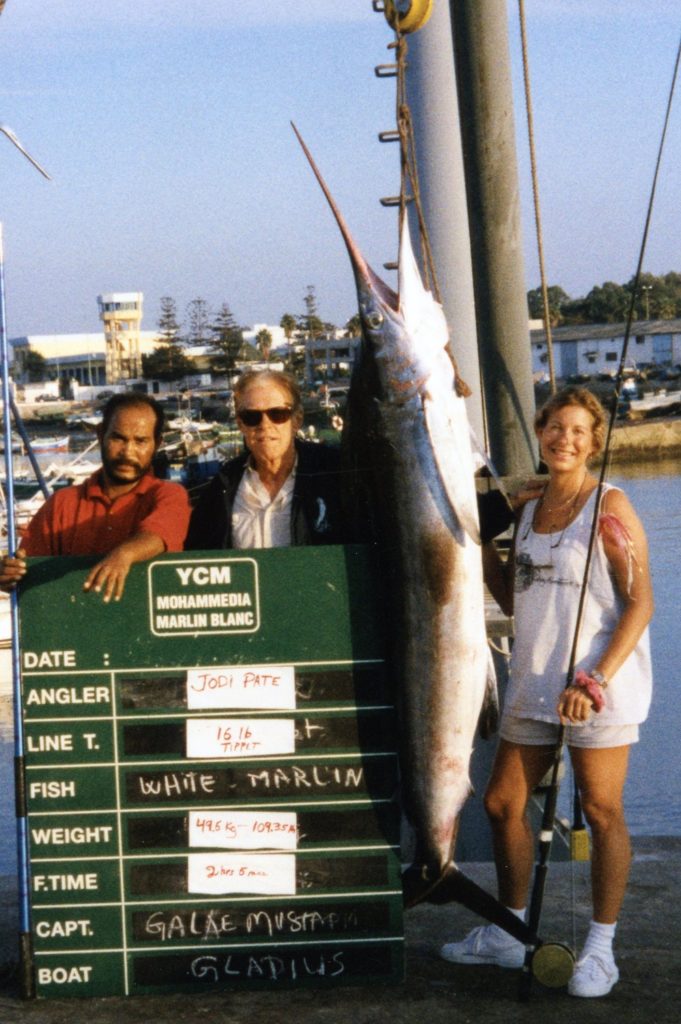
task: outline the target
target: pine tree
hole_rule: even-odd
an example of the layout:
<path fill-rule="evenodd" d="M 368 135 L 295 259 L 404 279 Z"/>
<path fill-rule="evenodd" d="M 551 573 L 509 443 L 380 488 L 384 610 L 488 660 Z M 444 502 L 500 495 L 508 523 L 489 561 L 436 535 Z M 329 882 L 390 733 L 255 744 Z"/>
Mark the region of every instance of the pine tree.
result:
<path fill-rule="evenodd" d="M 211 334 L 211 314 L 207 302 L 199 297 L 189 302 L 187 306 L 187 321 L 188 325 L 187 336 L 187 343 L 192 346 L 204 345 L 209 342 Z"/>
<path fill-rule="evenodd" d="M 142 373 L 145 378 L 172 381 L 179 380 L 188 375 L 196 372 L 195 363 L 185 355 L 182 347 L 180 333 L 181 327 L 177 319 L 176 304 L 174 299 L 165 295 L 160 301 L 160 313 L 157 326 L 159 346 L 155 347 L 151 354 L 142 356 Z"/>
<path fill-rule="evenodd" d="M 178 344 L 180 340 L 180 336 L 181 326 L 177 318 L 177 313 L 175 300 L 169 296 L 163 296 L 160 300 L 160 311 L 158 323 L 159 340 L 166 344 Z"/>
<path fill-rule="evenodd" d="M 211 368 L 218 373 L 228 372 L 234 369 L 235 364 L 241 352 L 243 344 L 243 333 L 227 304 L 223 303 L 215 318 L 214 322 L 211 326 L 211 339 L 210 343 L 213 354 L 211 358 Z"/>

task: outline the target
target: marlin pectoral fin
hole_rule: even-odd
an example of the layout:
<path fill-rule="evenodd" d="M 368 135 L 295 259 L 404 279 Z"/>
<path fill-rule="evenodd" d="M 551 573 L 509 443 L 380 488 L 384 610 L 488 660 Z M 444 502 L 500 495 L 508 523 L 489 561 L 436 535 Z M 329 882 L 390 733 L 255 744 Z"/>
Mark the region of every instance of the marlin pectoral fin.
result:
<path fill-rule="evenodd" d="M 440 418 L 441 414 L 439 406 L 425 398 L 423 405 L 426 426 L 430 441 L 430 447 L 441 484 L 454 519 L 476 544 L 480 544 L 480 536 L 477 505 L 475 494 L 468 485 L 455 459 L 456 454 L 451 443 L 439 441 L 444 435 Z"/>
<path fill-rule="evenodd" d="M 470 436 L 471 444 L 474 460 L 479 463 L 479 468 L 485 466 L 503 494 L 507 497 L 507 491 L 503 479 L 499 474 L 471 424 L 470 429 Z"/>
<path fill-rule="evenodd" d="M 407 908 L 424 901 L 439 904 L 450 902 L 457 902 L 489 921 L 496 924 L 525 945 L 537 945 L 538 937 L 530 927 L 495 898 L 462 873 L 454 863 L 449 863 L 433 881 L 425 866 L 412 865 L 402 874 L 404 903 Z"/>

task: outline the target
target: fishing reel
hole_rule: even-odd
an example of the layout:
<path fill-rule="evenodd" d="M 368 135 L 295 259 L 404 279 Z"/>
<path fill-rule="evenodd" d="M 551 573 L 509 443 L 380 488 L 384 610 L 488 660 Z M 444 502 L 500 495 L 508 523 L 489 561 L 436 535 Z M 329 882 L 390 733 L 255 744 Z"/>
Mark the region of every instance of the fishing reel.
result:
<path fill-rule="evenodd" d="M 548 942 L 538 946 L 532 955 L 531 964 L 531 970 L 533 978 L 546 988 L 560 988 L 566 986 L 573 974 L 576 959 L 574 953 L 567 945 L 557 942 Z"/>
<path fill-rule="evenodd" d="M 373 6 L 375 11 L 384 13 L 389 25 L 395 30 L 399 30 L 402 35 L 417 31 L 425 25 L 432 12 L 434 0 L 374 0 Z"/>

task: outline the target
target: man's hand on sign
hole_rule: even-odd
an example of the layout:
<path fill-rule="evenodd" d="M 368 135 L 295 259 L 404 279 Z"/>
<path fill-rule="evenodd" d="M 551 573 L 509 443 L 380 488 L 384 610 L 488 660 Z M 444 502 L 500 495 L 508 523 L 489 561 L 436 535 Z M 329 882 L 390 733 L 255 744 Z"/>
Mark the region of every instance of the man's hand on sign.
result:
<path fill-rule="evenodd" d="M 103 601 L 107 604 L 112 598 L 117 602 L 122 596 L 127 576 L 133 560 L 128 552 L 124 551 L 124 545 L 120 545 L 107 555 L 90 570 L 82 588 L 87 591 L 93 590 L 97 593 L 103 592 Z"/>
<path fill-rule="evenodd" d="M 134 536 L 125 541 L 112 550 L 91 569 L 82 588 L 87 591 L 103 592 L 103 602 L 108 602 L 113 598 L 116 602 L 122 597 L 127 576 L 132 564 L 150 559 L 165 550 L 165 544 L 157 534 L 145 531 L 141 531 Z"/>

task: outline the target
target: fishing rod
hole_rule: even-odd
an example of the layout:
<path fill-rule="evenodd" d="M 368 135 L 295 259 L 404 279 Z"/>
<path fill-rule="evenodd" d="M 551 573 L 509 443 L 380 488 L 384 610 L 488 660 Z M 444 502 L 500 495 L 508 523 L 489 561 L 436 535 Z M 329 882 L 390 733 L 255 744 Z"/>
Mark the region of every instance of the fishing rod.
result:
<path fill-rule="evenodd" d="M 18 602 L 17 591 L 10 592 L 11 646 L 14 742 L 14 764 L 17 835 L 20 965 L 22 994 L 26 999 L 34 995 L 33 965 L 29 886 L 30 882 L 30 870 L 24 761 L 25 750 L 21 709 L 21 683 Z M 9 363 L 5 308 L 5 288 L 3 226 L 0 222 L 0 362 L 2 382 L 3 428 L 5 446 L 7 551 L 15 553 L 17 545 L 11 441 L 11 399 L 9 381 Z"/>
<path fill-rule="evenodd" d="M 13 396 L 10 394 L 10 409 L 30 463 L 37 480 L 39 487 L 43 495 L 46 499 L 51 495 L 51 491 L 46 482 L 44 475 L 36 457 L 32 444 L 24 423 Z"/>
<path fill-rule="evenodd" d="M 600 505 L 608 466 L 612 437 L 620 399 L 635 307 L 640 289 L 640 281 L 651 221 L 659 173 L 668 127 L 681 57 L 681 39 L 676 56 L 649 198 L 643 232 L 625 327 L 622 351 L 616 376 L 595 497 L 595 503 L 582 581 L 565 688 L 573 683 L 577 651 L 588 589 L 589 577 L 598 530 Z M 553 837 L 559 786 L 559 770 L 565 744 L 566 726 L 561 723 L 553 755 L 550 781 L 547 791 L 539 836 L 537 857 L 528 917 L 529 929 L 536 934 L 540 923 L 547 872 Z M 535 948 L 528 946 L 520 981 L 519 996 L 522 1001 L 529 997 L 533 975 L 540 979 L 544 968 L 542 961 L 542 947 Z"/>
<path fill-rule="evenodd" d="M 17 826 L 17 860 L 19 920 L 20 987 L 23 998 L 35 997 L 35 984 L 30 909 L 30 857 L 28 833 L 24 756 L 25 752 L 21 700 L 21 677 L 19 631 L 18 596 L 15 588 L 10 594 L 11 645 L 14 747 L 15 798 Z M 9 375 L 9 354 L 6 321 L 3 226 L 0 221 L 0 365 L 3 433 L 5 442 L 5 459 L 7 550 L 12 553 L 16 552 L 17 543 L 12 456 L 10 412 L 14 411 L 18 429 L 23 437 L 23 425 L 10 390 Z M 50 175 L 27 150 L 8 126 L 0 124 L 0 131 L 47 180 L 51 180 Z M 46 487 L 29 442 L 28 453 L 44 494 Z M 0 0 L 1 15 L 5 0 Z"/>

